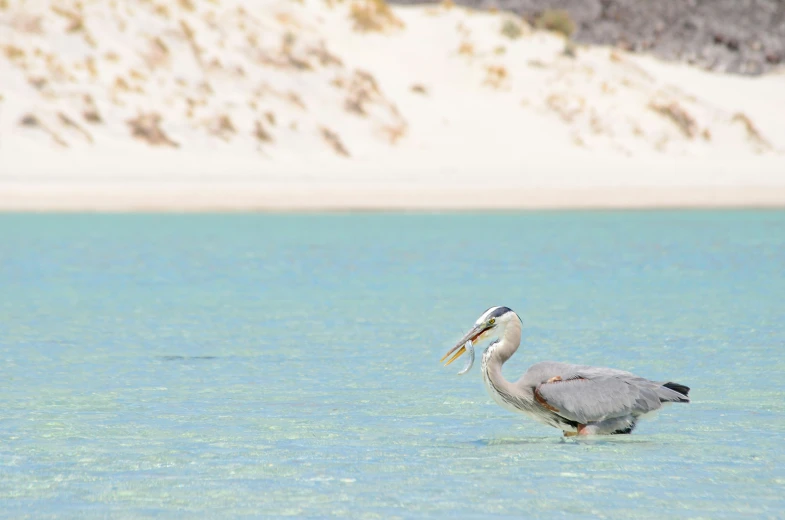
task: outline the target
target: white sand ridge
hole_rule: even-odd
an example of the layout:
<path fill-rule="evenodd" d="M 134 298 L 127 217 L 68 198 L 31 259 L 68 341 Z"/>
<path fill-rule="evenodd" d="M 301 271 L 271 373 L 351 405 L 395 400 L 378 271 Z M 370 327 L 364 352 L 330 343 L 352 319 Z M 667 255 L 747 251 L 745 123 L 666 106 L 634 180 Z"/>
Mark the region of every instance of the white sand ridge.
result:
<path fill-rule="evenodd" d="M 377 2 L 274 1 L 249 3 L 238 0 L 161 2 L 78 1 L 40 2 L 5 0 L 0 6 L 0 182 L 48 183 L 131 182 L 153 179 L 171 182 L 223 181 L 304 183 L 421 186 L 435 191 L 448 180 L 451 186 L 484 187 L 489 206 L 494 198 L 486 180 L 492 174 L 497 189 L 623 187 L 737 187 L 782 189 L 785 181 L 785 75 L 754 78 L 719 75 L 605 48 L 577 48 L 570 57 L 560 36 L 533 30 L 511 15 L 477 12 L 446 6 L 389 8 Z"/>

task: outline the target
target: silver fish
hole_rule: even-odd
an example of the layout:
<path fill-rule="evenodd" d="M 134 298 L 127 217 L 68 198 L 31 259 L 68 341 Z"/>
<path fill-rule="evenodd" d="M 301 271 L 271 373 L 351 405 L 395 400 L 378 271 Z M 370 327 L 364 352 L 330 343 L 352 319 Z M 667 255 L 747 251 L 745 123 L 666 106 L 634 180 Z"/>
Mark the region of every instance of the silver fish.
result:
<path fill-rule="evenodd" d="M 464 345 L 469 355 L 466 366 L 457 374 L 462 375 L 466 373 L 470 370 L 473 365 L 475 357 L 475 353 L 473 345 L 471 339 Z"/>

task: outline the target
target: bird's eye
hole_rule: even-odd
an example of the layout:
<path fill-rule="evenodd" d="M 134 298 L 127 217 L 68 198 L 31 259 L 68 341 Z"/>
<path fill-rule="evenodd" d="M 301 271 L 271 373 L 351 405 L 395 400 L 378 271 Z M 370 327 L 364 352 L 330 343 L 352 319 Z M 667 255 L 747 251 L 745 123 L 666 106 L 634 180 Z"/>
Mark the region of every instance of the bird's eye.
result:
<path fill-rule="evenodd" d="M 495 318 L 492 318 L 488 321 L 489 325 L 494 325 L 495 321 L 496 321 Z"/>

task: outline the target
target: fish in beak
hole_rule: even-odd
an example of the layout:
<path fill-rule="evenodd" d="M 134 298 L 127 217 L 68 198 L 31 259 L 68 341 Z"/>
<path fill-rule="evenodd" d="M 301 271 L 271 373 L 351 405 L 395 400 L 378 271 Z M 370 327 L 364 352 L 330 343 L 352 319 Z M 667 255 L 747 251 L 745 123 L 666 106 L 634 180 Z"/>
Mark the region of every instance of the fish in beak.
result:
<path fill-rule="evenodd" d="M 444 366 L 448 366 L 464 354 L 467 350 L 467 343 L 471 342 L 469 348 L 471 348 L 471 344 L 477 343 L 487 329 L 488 328 L 486 324 L 479 324 L 481 325 L 476 325 L 451 349 L 441 358 L 440 362 L 442 362 L 451 355 L 453 355 Z"/>

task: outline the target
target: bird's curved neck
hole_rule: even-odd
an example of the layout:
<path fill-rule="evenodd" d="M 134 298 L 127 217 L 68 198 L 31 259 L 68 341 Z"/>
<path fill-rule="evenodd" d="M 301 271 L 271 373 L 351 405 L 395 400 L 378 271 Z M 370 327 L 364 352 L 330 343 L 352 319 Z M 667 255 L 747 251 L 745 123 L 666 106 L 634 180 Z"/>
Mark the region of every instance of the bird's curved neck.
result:
<path fill-rule="evenodd" d="M 506 380 L 502 373 L 502 366 L 518 349 L 521 337 L 521 324 L 519 319 L 509 320 L 506 326 L 501 332 L 497 341 L 493 342 L 484 352 L 482 360 L 482 368 L 483 378 L 490 395 L 503 406 L 507 406 L 503 395 L 514 395 L 513 384 Z"/>
<path fill-rule="evenodd" d="M 510 358 L 517 350 L 520 344 L 522 330 L 520 319 L 509 320 L 506 325 L 500 332 L 497 340 L 491 344 L 486 351 L 490 357 L 497 361 L 500 366 Z"/>

